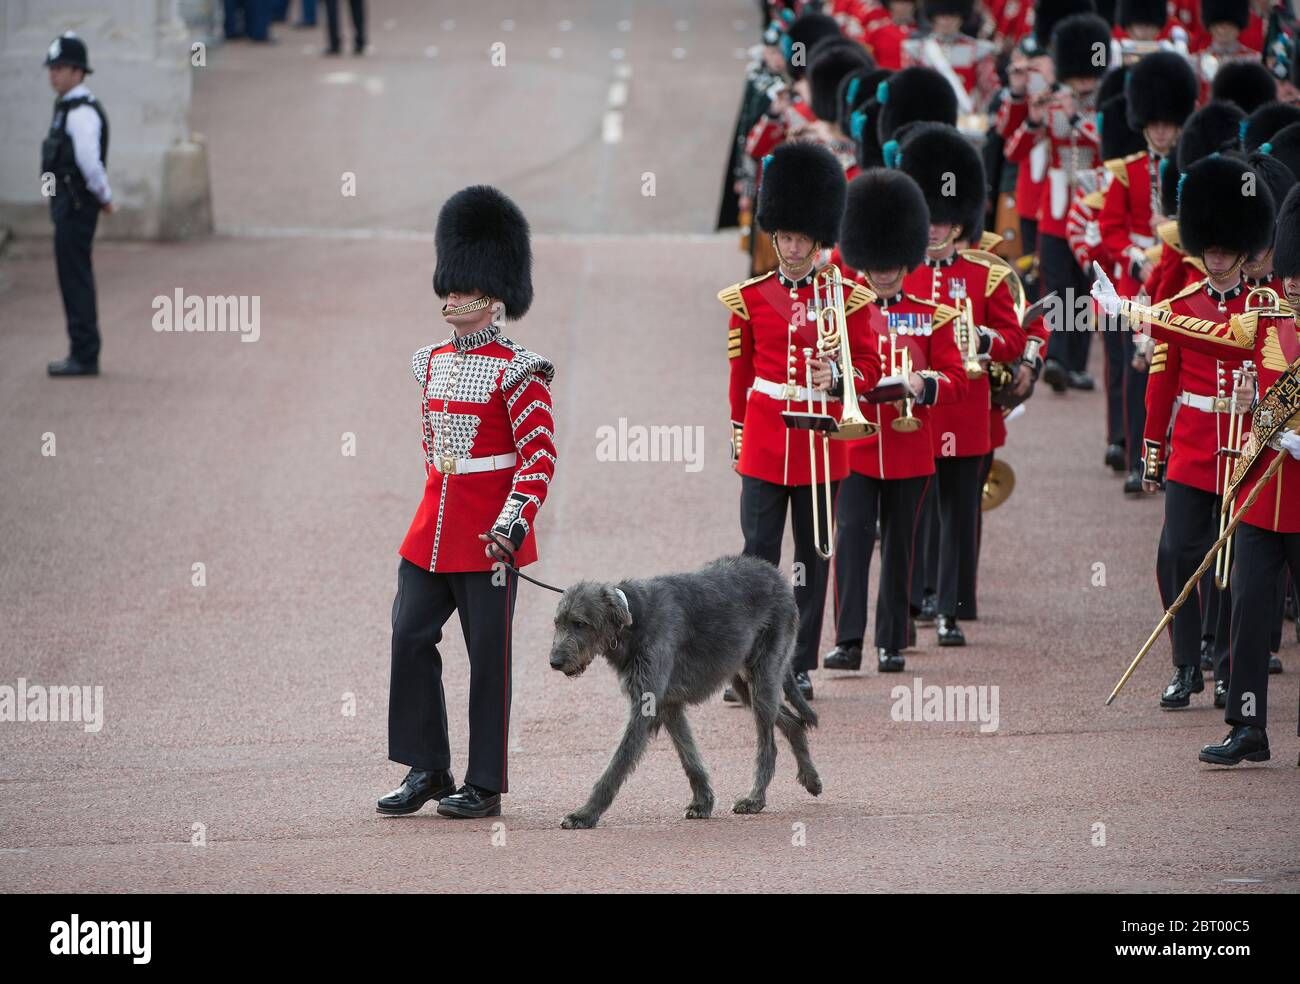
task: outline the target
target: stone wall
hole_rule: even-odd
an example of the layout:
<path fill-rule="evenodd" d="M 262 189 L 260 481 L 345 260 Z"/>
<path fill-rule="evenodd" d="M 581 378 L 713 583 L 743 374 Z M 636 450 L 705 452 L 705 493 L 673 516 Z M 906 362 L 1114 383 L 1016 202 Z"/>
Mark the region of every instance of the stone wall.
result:
<path fill-rule="evenodd" d="M 19 235 L 50 235 L 49 206 L 40 191 L 40 146 L 49 125 L 55 98 L 42 63 L 51 41 L 63 31 L 72 30 L 87 44 L 92 73 L 86 82 L 103 103 L 110 121 L 109 180 L 119 213 L 101 218 L 100 234 L 116 238 L 185 238 L 210 233 L 212 225 L 205 147 L 190 139 L 191 71 L 190 31 L 178 12 L 178 0 L 5 0 L 0 5 L 0 101 L 0 225 Z"/>

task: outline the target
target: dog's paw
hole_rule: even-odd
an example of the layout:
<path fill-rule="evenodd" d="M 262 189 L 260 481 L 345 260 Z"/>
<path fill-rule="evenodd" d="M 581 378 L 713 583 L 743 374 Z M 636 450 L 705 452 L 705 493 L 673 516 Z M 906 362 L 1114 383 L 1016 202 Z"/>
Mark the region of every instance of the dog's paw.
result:
<path fill-rule="evenodd" d="M 809 793 L 815 796 L 819 795 L 823 790 L 822 780 L 814 769 L 807 772 L 801 771 L 797 773 L 797 780 Z"/>
<path fill-rule="evenodd" d="M 684 819 L 707 819 L 711 817 L 714 804 L 713 799 L 705 802 L 700 802 L 692 801 L 685 810 Z"/>
<path fill-rule="evenodd" d="M 560 826 L 564 829 L 588 829 L 596 827 L 597 819 L 580 813 L 575 812 L 570 814 L 563 818 Z"/>
<path fill-rule="evenodd" d="M 762 811 L 765 805 L 765 800 L 757 799 L 750 797 L 745 797 L 735 802 L 733 806 L 733 813 L 740 814 L 756 814 Z"/>

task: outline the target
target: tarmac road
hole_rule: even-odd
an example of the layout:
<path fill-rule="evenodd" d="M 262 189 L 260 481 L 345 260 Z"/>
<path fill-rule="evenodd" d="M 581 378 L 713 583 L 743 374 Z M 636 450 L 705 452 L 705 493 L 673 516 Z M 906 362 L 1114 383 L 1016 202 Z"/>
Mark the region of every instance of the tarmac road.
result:
<path fill-rule="evenodd" d="M 980 611 L 966 650 L 939 650 L 926 629 L 904 675 L 815 673 L 820 726 L 811 745 L 827 789 L 815 800 L 798 787 L 784 746 L 766 813 L 736 818 L 728 804 L 748 790 L 754 742 L 748 715 L 713 701 L 690 716 L 719 798 L 714 820 L 682 821 L 689 792 L 668 739 L 660 737 L 596 831 L 560 831 L 559 818 L 581 803 L 614 746 L 625 713 L 612 672 L 602 665 L 571 681 L 546 666 L 554 595 L 522 584 L 516 621 L 512 788 L 498 822 L 377 817 L 372 805 L 405 771 L 386 760 L 389 620 L 399 544 L 423 487 L 411 351 L 444 335 L 430 288 L 432 222 L 439 200 L 469 181 L 499 182 L 518 197 L 537 230 L 534 310 L 510 334 L 556 360 L 560 467 L 542 516 L 540 577 L 558 584 L 686 569 L 738 548 L 737 480 L 727 460 L 725 314 L 712 295 L 744 272 L 733 235 L 707 236 L 743 63 L 730 60 L 748 4 L 711 4 L 680 33 L 671 16 L 694 5 L 537 3 L 513 32 L 544 55 L 563 16 L 592 53 L 615 47 L 620 9 L 632 10 L 625 62 L 634 68 L 622 144 L 601 139 L 612 66 L 585 57 L 544 69 L 517 109 L 536 121 L 546 105 L 587 105 L 534 141 L 507 140 L 505 106 L 430 97 L 428 128 L 395 95 L 413 87 L 420 51 L 436 44 L 438 68 L 476 47 L 442 41 L 436 8 L 393 3 L 391 30 L 376 15 L 373 55 L 335 64 L 385 80 L 381 92 L 317 79 L 323 63 L 298 51 L 300 33 L 272 49 L 218 49 L 196 84 L 196 123 L 209 137 L 220 236 L 198 244 L 100 243 L 95 254 L 106 343 L 100 379 L 49 381 L 42 363 L 63 353 L 49 244 L 21 240 L 0 263 L 0 683 L 103 685 L 105 725 L 92 735 L 74 723 L 0 723 L 0 889 L 7 891 L 367 891 L 534 890 L 1295 892 L 1300 886 L 1297 648 L 1288 631 L 1285 676 L 1271 678 L 1273 762 L 1227 771 L 1198 764 L 1196 750 L 1226 730 L 1206 691 L 1187 712 L 1161 713 L 1155 700 L 1170 671 L 1162 642 L 1112 708 L 1101 702 L 1160 614 L 1152 577 L 1161 501 L 1128 502 L 1101 463 L 1103 406 L 1099 394 L 1036 395 L 1004 454 L 1019 476 L 1012 501 L 987 517 Z M 181 288 L 187 293 L 259 296 L 261 337 L 152 331 L 152 302 Z M 895 722 L 892 687 L 935 684 L 999 688 L 998 730 L 982 735 L 976 722 Z M 703 428 L 698 459 L 661 462 L 599 460 L 599 428 L 629 425 Z M 449 625 L 444 655 L 457 777 L 464 765 L 466 666 L 458 629 Z M 481 2 L 448 33 L 484 41 L 510 4 Z M 329 110 L 330 128 L 311 127 L 306 93 L 328 91 L 355 111 Z M 673 113 L 708 125 L 671 140 L 653 124 Z M 349 154 L 361 188 L 355 201 L 332 198 Z M 643 199 L 636 179 L 657 166 L 659 195 Z M 192 586 L 194 564 L 205 564 L 206 586 Z"/>

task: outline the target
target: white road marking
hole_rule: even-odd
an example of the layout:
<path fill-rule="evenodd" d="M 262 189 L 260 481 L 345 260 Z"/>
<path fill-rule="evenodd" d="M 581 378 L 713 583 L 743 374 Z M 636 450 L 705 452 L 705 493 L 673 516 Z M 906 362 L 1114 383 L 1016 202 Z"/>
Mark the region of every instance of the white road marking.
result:
<path fill-rule="evenodd" d="M 624 63 L 616 66 L 615 65 L 614 74 L 616 78 L 625 79 L 631 78 L 632 74 L 632 67 L 628 64 Z"/>
<path fill-rule="evenodd" d="M 617 25 L 618 30 L 625 33 L 630 32 L 632 28 L 632 22 L 629 20 L 620 20 Z"/>
<path fill-rule="evenodd" d="M 609 53 L 611 58 L 616 61 L 622 60 L 625 56 L 625 51 L 621 48 L 612 48 Z"/>
<path fill-rule="evenodd" d="M 604 116 L 602 126 L 602 141 L 607 144 L 616 144 L 622 141 L 622 113 L 616 110 L 608 110 Z"/>
<path fill-rule="evenodd" d="M 436 58 L 438 54 L 439 50 L 436 46 L 429 46 L 424 49 L 424 56 L 427 58 Z"/>
<path fill-rule="evenodd" d="M 322 82 L 326 84 L 333 84 L 337 85 L 353 83 L 356 79 L 356 74 L 349 71 L 329 73 L 322 77 Z"/>
<path fill-rule="evenodd" d="M 574 26 L 572 20 L 561 20 L 558 25 L 558 30 L 562 32 L 567 32 L 572 30 Z"/>
<path fill-rule="evenodd" d="M 561 59 L 563 56 L 563 49 L 559 47 L 551 47 L 548 52 L 548 56 L 553 59 Z"/>
<path fill-rule="evenodd" d="M 686 49 L 678 47 L 673 49 L 671 53 L 673 58 L 676 60 L 683 60 L 687 55 Z"/>
<path fill-rule="evenodd" d="M 610 84 L 607 102 L 609 107 L 614 108 L 621 108 L 625 106 L 627 99 L 628 86 L 626 82 L 620 81 L 616 81 Z"/>

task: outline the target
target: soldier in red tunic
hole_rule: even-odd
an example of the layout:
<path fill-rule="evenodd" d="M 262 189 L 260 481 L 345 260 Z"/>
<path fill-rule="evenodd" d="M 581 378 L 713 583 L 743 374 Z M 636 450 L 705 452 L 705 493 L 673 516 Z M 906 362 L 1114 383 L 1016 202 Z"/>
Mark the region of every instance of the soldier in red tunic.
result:
<path fill-rule="evenodd" d="M 389 719 L 389 758 L 412 768 L 400 788 L 379 800 L 379 813 L 413 813 L 431 799 L 439 799 L 438 813 L 454 817 L 498 816 L 502 794 L 507 791 L 507 758 L 511 688 L 511 626 L 518 579 L 499 563 L 513 555 L 516 566 L 537 558 L 535 519 L 555 470 L 556 455 L 550 385 L 555 370 L 549 361 L 515 343 L 501 332 L 501 318 L 522 318 L 532 301 L 530 236 L 525 218 L 514 203 L 495 188 L 474 185 L 447 200 L 437 219 L 434 291 L 447 302 L 442 312 L 452 331 L 447 341 L 417 350 L 411 366 L 421 391 L 421 418 L 427 478 L 423 498 L 401 546 L 398 590 L 394 604 Z M 458 613 L 470 660 L 469 757 L 464 784 L 457 791 L 452 777 L 439 641 L 451 614 Z"/>
<path fill-rule="evenodd" d="M 819 253 L 837 240 L 845 198 L 844 170 L 829 149 L 813 143 L 798 141 L 782 144 L 764 164 L 755 215 L 760 226 L 770 232 L 779 262 L 778 270 L 724 289 L 717 296 L 730 312 L 729 336 L 731 421 L 733 429 L 733 460 L 741 479 L 740 513 L 745 552 L 779 564 L 788 511 L 791 517 L 796 563 L 795 596 L 801 618 L 793 667 L 797 683 L 807 698 L 813 693 L 809 672 L 817 667 L 829 564 L 819 553 L 813 518 L 814 496 L 824 496 L 823 483 L 838 484 L 849 472 L 849 449 L 845 441 L 828 440 L 829 469 L 824 466 L 820 445 L 810 462 L 806 432 L 788 428 L 781 411 L 804 411 L 811 400 L 818 411 L 825 396 L 827 413 L 840 419 L 843 379 L 836 361 L 818 353 L 818 331 L 811 310 Z M 846 283 L 845 312 L 857 392 L 874 387 L 881 370 L 873 345 L 871 291 Z M 824 532 L 831 517 L 820 516 Z"/>
<path fill-rule="evenodd" d="M 1176 346 L 1158 344 L 1153 355 L 1147 394 L 1143 489 L 1154 493 L 1165 459 L 1165 434 L 1177 404 L 1165 481 L 1165 520 L 1158 553 L 1157 579 L 1165 606 L 1171 603 L 1218 534 L 1218 515 L 1228 461 L 1220 452 L 1228 446 L 1228 426 L 1233 406 L 1234 374 L 1243 371 L 1239 358 L 1212 357 Z M 1268 184 L 1240 160 L 1212 156 L 1193 165 L 1181 183 L 1179 211 L 1179 236 L 1189 253 L 1203 261 L 1210 277 L 1189 286 L 1157 307 L 1181 316 L 1217 321 L 1245 311 L 1246 292 L 1241 265 L 1267 248 L 1273 231 L 1274 207 Z M 1200 658 L 1204 610 L 1216 604 L 1211 583 L 1201 605 L 1186 604 L 1172 624 L 1174 676 L 1160 698 L 1165 709 L 1187 708 L 1192 695 L 1204 689 Z M 1258 195 L 1240 196 L 1244 180 L 1258 182 Z"/>
<path fill-rule="evenodd" d="M 864 414 L 880 429 L 875 437 L 854 443 L 849 456 L 849 474 L 841 486 L 838 502 L 839 520 L 836 541 L 836 648 L 825 658 L 826 669 L 859 669 L 866 626 L 870 560 L 879 519 L 881 559 L 875 621 L 875 643 L 880 673 L 904 670 L 902 650 L 911 644 L 914 631 L 909 611 L 913 549 L 919 509 L 935 465 L 929 418 L 934 406 L 960 402 L 967 382 L 953 335 L 954 309 L 904 293 L 904 276 L 923 259 L 929 234 L 929 216 L 923 193 L 912 179 L 898 170 L 873 169 L 851 182 L 841 235 L 842 264 L 873 291 L 873 333 L 866 346 L 854 341 L 854 355 L 864 352 L 876 363 L 875 374 L 901 380 L 907 396 L 895 403 L 863 401 Z"/>
<path fill-rule="evenodd" d="M 1278 580 L 1288 568 L 1293 578 L 1300 578 L 1300 333 L 1294 313 L 1300 303 L 1300 189 L 1293 189 L 1281 207 L 1274 244 L 1274 271 L 1281 278 L 1290 308 L 1280 305 L 1268 312 L 1252 312 L 1213 319 L 1176 315 L 1123 301 L 1100 280 L 1093 294 L 1107 313 L 1125 315 L 1155 337 L 1184 352 L 1197 351 L 1214 359 L 1251 360 L 1256 367 L 1259 394 L 1243 454 L 1233 469 L 1229 491 L 1237 512 L 1259 487 L 1258 494 L 1235 532 L 1232 574 L 1232 666 L 1224 716 L 1231 729 L 1222 742 L 1201 748 L 1200 761 L 1226 766 L 1268 760 L 1267 709 L 1269 634 L 1274 620 Z"/>

